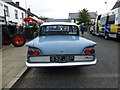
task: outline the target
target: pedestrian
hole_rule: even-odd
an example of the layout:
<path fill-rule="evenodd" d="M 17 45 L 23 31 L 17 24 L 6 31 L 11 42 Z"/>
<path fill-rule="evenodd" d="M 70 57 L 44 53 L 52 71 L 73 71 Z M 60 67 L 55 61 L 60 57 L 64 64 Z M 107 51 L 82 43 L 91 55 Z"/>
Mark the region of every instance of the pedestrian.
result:
<path fill-rule="evenodd" d="M 80 27 L 80 29 L 82 36 L 84 35 L 85 27 L 83 22 Z"/>

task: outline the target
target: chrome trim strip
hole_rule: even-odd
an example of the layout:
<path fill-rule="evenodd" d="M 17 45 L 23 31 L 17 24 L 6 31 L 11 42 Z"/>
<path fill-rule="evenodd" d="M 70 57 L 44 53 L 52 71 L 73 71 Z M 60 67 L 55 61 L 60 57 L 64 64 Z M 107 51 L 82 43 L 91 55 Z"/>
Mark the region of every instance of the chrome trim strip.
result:
<path fill-rule="evenodd" d="M 30 57 L 29 60 L 31 62 L 50 62 L 50 56 L 41 56 L 37 57 Z M 80 61 L 83 60 L 81 61 L 88 60 L 93 60 L 93 56 L 75 56 L 74 61 Z"/>

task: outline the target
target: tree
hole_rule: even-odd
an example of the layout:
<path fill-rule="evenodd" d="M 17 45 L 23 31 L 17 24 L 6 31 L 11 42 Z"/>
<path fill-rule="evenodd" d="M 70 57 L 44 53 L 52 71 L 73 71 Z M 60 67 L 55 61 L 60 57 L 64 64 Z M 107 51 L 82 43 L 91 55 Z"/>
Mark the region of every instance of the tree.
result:
<path fill-rule="evenodd" d="M 84 8 L 83 10 L 79 11 L 79 18 L 77 19 L 78 23 L 78 24 L 82 24 L 83 23 L 87 25 L 89 24 L 90 21 L 91 23 L 90 16 L 87 9 Z"/>

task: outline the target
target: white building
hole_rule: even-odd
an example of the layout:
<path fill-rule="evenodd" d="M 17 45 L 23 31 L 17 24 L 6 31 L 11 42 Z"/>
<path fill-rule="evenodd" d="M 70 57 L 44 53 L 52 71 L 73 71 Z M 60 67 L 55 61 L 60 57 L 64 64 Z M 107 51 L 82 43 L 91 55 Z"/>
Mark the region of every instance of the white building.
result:
<path fill-rule="evenodd" d="M 6 20 L 7 22 L 11 22 L 17 24 L 18 25 L 23 24 L 23 20 L 26 16 L 26 11 L 27 13 L 28 18 L 30 16 L 34 17 L 32 16 L 34 16 L 38 18 L 39 17 L 34 14 L 30 12 L 30 9 L 27 10 L 19 6 L 19 2 L 14 3 L 14 2 L 11 1 L 13 0 L 0 0 L 0 21 L 3 21 L 1 22 L 5 21 L 4 17 L 6 16 Z"/>
<path fill-rule="evenodd" d="M 19 25 L 23 23 L 23 19 L 25 18 L 25 11 L 24 11 L 19 8 L 15 7 L 16 6 L 9 4 L 14 2 L 10 2 L 0 1 L 0 16 L 2 21 L 5 21 L 3 19 L 5 18 L 2 18 L 6 16 L 6 18 L 7 22 L 11 22 L 15 23 Z M 17 4 L 16 5 L 17 7 Z M 5 16 L 5 14 L 6 14 L 6 15 Z"/>
<path fill-rule="evenodd" d="M 1 23 L 4 19 L 4 9 L 3 4 L 4 2 L 0 0 L 0 21 Z"/>

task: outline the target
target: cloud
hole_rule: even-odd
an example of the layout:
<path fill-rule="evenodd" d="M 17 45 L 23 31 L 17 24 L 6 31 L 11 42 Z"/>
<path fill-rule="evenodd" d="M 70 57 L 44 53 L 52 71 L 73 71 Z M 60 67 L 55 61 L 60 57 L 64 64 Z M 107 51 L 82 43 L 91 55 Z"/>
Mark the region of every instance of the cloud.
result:
<path fill-rule="evenodd" d="M 30 0 L 26 0 L 27 2 L 27 7 L 30 7 L 32 12 L 34 12 L 34 13 L 48 17 L 58 18 L 62 17 L 60 18 L 68 18 L 68 14 L 74 12 L 79 12 L 77 11 L 84 9 L 82 8 L 86 8 L 91 12 L 96 12 L 96 11 L 100 14 L 106 12 L 106 7 L 105 2 L 106 0 Z M 108 0 L 106 1 L 108 1 L 108 12 L 111 9 L 117 0 Z M 25 0 L 13 0 L 14 1 L 19 1 L 23 4 L 21 5 L 24 6 Z"/>

